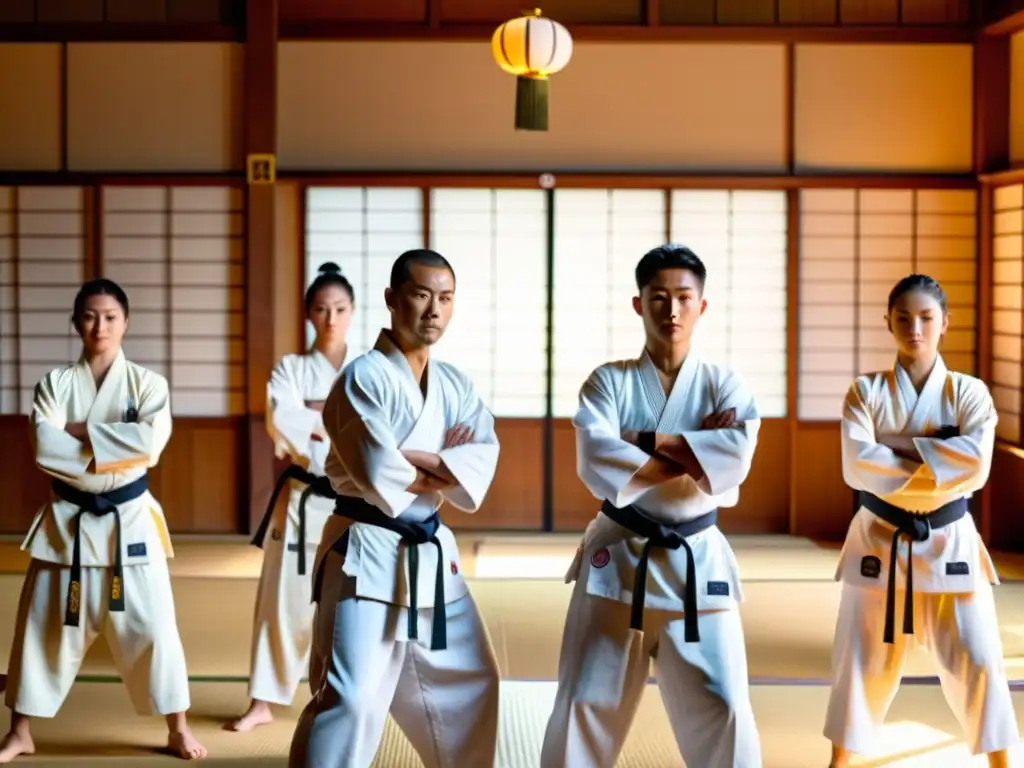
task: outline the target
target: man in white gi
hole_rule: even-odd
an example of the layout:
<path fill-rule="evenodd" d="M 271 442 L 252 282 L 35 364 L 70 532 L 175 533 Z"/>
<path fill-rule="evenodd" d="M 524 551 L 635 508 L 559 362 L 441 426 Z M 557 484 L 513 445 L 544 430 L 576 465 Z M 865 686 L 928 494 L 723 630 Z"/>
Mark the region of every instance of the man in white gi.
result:
<path fill-rule="evenodd" d="M 833 686 L 823 734 L 833 743 L 831 767 L 844 768 L 853 753 L 868 751 L 897 692 L 910 643 L 918 642 L 936 657 L 943 693 L 965 731 L 972 754 L 986 754 L 993 768 L 1009 766 L 1008 750 L 1020 740 L 1004 664 L 992 585 L 998 583 L 994 565 L 969 513 L 967 498 L 984 486 L 989 474 L 998 417 L 988 390 L 982 380 L 947 369 L 938 351 L 949 322 L 946 297 L 939 283 L 925 275 L 909 275 L 890 292 L 886 321 L 898 349 L 893 369 L 858 376 L 846 397 L 842 421 L 843 470 L 846 483 L 858 493 L 859 509 L 849 529 L 835 577 L 843 583 L 833 651 Z M 902 632 L 895 631 L 896 603 L 903 605 Z"/>
<path fill-rule="evenodd" d="M 352 361 L 342 373 L 324 405 L 323 422 L 332 446 L 325 469 L 339 498 L 324 531 L 313 574 L 317 609 L 312 669 L 322 669 L 316 695 L 303 712 L 293 739 L 289 763 L 292 768 L 367 768 L 373 761 L 389 711 L 428 768 L 489 768 L 494 764 L 498 710 L 498 675 L 496 661 L 484 626 L 462 576 L 454 534 L 438 519 L 438 507 L 446 500 L 468 513 L 478 509 L 494 476 L 499 450 L 492 417 L 463 373 L 430 357 L 430 347 L 440 339 L 453 313 L 456 277 L 447 261 L 438 253 L 423 249 L 403 253 L 393 266 L 385 299 L 392 317 L 391 329 L 382 331 L 373 350 Z"/>
<path fill-rule="evenodd" d="M 701 361 L 691 351 L 692 334 L 707 305 L 703 295 L 707 269 L 689 248 L 669 244 L 648 252 L 637 265 L 634 310 L 644 319 L 645 347 L 640 359 L 609 363 L 596 369 L 582 387 L 576 418 L 578 475 L 602 504 L 601 513 L 589 524 L 566 581 L 576 580 L 565 625 L 555 706 L 546 730 L 541 768 L 612 768 L 620 752 L 648 678 L 650 659 L 654 659 L 658 683 L 685 764 L 694 768 L 761 768 L 760 744 L 749 697 L 745 648 L 738 604 L 742 599 L 737 565 L 729 545 L 715 524 L 718 507 L 733 507 L 750 466 L 760 422 L 753 398 L 733 372 Z"/>

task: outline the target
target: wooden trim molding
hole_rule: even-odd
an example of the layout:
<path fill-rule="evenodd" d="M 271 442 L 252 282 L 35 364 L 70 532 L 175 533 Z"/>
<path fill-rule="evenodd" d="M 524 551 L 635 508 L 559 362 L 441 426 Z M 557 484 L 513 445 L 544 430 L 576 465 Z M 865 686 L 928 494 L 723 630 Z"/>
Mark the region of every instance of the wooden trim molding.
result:
<path fill-rule="evenodd" d="M 808 26 L 798 25 L 788 26 L 771 24 L 762 26 L 722 25 L 688 26 L 647 23 L 627 26 L 586 24 L 567 25 L 574 40 L 593 42 L 621 42 L 780 43 L 906 43 L 931 44 L 972 43 L 976 32 L 969 26 Z M 353 22 L 298 20 L 288 20 L 281 23 L 280 36 L 281 40 L 357 40 L 424 41 L 489 41 L 497 24 L 438 24 L 434 26 L 422 23 Z"/>

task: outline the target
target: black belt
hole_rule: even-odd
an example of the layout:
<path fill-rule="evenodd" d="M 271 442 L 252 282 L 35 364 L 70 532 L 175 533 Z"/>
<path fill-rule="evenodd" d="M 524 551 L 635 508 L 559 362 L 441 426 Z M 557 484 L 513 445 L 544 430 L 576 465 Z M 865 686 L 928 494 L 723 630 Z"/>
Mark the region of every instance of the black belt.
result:
<path fill-rule="evenodd" d="M 965 497 L 958 498 L 927 514 L 914 514 L 893 505 L 868 492 L 862 491 L 858 494 L 860 505 L 897 529 L 893 533 L 889 566 L 884 634 L 884 642 L 891 645 L 894 641 L 895 600 L 896 584 L 895 575 L 899 541 L 902 536 L 909 538 L 903 634 L 914 634 L 913 617 L 913 586 L 912 543 L 927 541 L 931 530 L 943 528 L 963 518 L 968 512 L 968 503 Z"/>
<path fill-rule="evenodd" d="M 264 515 L 251 542 L 255 546 L 262 547 L 269 527 L 278 498 L 289 480 L 293 480 L 307 484 L 301 493 L 298 509 L 299 524 L 298 537 L 298 575 L 306 575 L 306 505 L 308 497 L 313 494 L 330 499 L 338 498 L 328 478 L 311 473 L 297 465 L 292 464 L 281 473 L 274 488 Z"/>
<path fill-rule="evenodd" d="M 396 532 L 407 546 L 407 567 L 409 575 L 409 586 L 408 637 L 412 640 L 418 639 L 418 598 L 419 544 L 433 543 L 437 550 L 437 561 L 434 596 L 434 611 L 431 644 L 431 650 L 443 650 L 447 647 L 446 632 L 446 609 L 444 583 L 444 561 L 442 548 L 436 533 L 441 524 L 437 512 L 423 522 L 409 522 L 390 517 L 361 498 L 338 496 L 335 505 L 334 514 L 356 522 Z M 314 576 L 313 597 L 314 603 L 319 601 L 323 559 L 318 570 Z M 349 534 L 347 530 L 331 548 L 344 555 L 347 550 Z"/>
<path fill-rule="evenodd" d="M 81 553 L 80 520 L 82 515 L 87 513 L 98 516 L 113 514 L 115 523 L 115 553 L 109 599 L 109 610 L 124 612 L 125 608 L 122 553 L 122 533 L 118 506 L 139 497 L 148 491 L 148 476 L 144 475 L 134 481 L 114 490 L 99 494 L 90 493 L 73 487 L 59 480 L 53 480 L 51 486 L 54 493 L 61 499 L 80 508 L 74 518 L 75 529 L 73 547 L 73 554 L 64 623 L 65 626 L 80 626 L 81 577 Z"/>
<path fill-rule="evenodd" d="M 606 500 L 602 505 L 602 512 L 615 522 L 646 540 L 636 568 L 633 590 L 630 628 L 642 631 L 649 555 L 652 548 L 657 547 L 674 550 L 682 547 L 687 555 L 687 564 L 684 594 L 684 642 L 699 642 L 697 586 L 696 571 L 692 550 L 686 539 L 715 525 L 717 521 L 717 508 L 693 520 L 675 525 L 660 524 L 643 515 L 632 506 L 617 508 Z"/>

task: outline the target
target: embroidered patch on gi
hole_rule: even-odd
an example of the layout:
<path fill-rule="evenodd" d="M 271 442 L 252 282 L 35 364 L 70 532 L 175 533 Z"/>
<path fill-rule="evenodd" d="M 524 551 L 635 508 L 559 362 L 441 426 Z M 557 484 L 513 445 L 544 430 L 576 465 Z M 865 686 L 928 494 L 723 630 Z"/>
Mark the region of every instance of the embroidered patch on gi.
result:
<path fill-rule="evenodd" d="M 879 558 L 875 556 L 864 556 L 861 562 L 861 575 L 866 578 L 879 578 L 881 571 L 881 562 Z"/>
<path fill-rule="evenodd" d="M 967 562 L 947 562 L 945 567 L 946 575 L 969 575 L 969 566 Z"/>
<path fill-rule="evenodd" d="M 130 557 L 145 557 L 147 551 L 145 543 L 136 543 L 128 545 L 127 550 L 127 555 Z"/>
<path fill-rule="evenodd" d="M 454 560 L 450 562 L 450 570 L 453 575 L 458 575 L 459 571 L 457 563 Z"/>
<path fill-rule="evenodd" d="M 602 547 L 594 552 L 591 561 L 593 567 L 598 568 L 604 568 L 610 561 L 610 554 L 607 548 Z"/>
<path fill-rule="evenodd" d="M 707 584 L 707 594 L 710 596 L 729 596 L 730 592 L 729 582 L 723 581 L 709 581 Z"/>
<path fill-rule="evenodd" d="M 282 536 L 280 531 L 276 528 L 272 528 L 271 532 L 271 536 L 272 540 L 276 541 L 280 541 Z"/>

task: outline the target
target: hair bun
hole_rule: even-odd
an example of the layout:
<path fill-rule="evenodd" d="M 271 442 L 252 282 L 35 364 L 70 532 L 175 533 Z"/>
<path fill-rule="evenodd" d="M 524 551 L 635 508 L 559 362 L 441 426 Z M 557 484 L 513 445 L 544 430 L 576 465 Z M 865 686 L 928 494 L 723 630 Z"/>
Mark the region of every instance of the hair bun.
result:
<path fill-rule="evenodd" d="M 333 262 L 325 262 L 320 265 L 318 269 L 318 274 L 341 274 L 342 270 L 340 266 Z"/>

